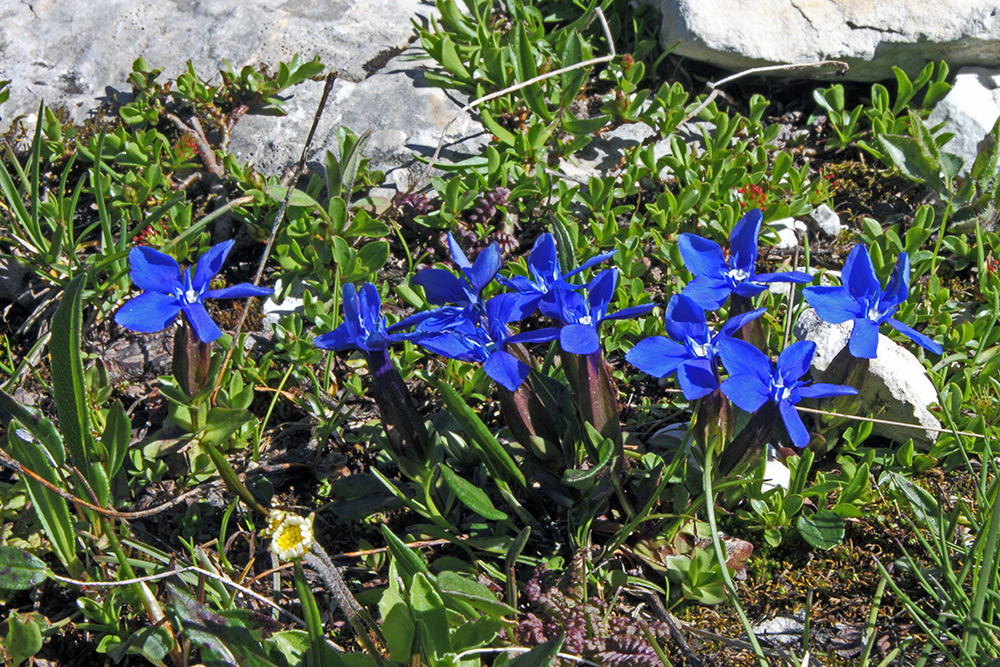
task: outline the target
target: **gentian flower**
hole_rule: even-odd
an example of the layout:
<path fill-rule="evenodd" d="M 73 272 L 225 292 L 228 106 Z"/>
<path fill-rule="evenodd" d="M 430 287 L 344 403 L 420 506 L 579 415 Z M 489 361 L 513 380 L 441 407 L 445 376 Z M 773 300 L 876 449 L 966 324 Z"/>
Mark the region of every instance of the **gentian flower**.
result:
<path fill-rule="evenodd" d="M 447 330 L 435 332 L 428 329 L 428 320 L 418 326 L 413 338 L 419 345 L 440 356 L 466 361 L 482 363 L 488 376 L 512 392 L 522 384 L 530 372 L 530 367 L 503 349 L 506 343 L 533 342 L 552 339 L 554 335 L 549 329 L 527 332 L 511 337 L 507 325 L 516 314 L 516 294 L 502 294 L 488 300 L 485 304 L 485 317 L 477 320 L 470 319 L 456 320 Z"/>
<path fill-rule="evenodd" d="M 157 332 L 169 326 L 182 312 L 202 343 L 208 343 L 220 337 L 222 332 L 209 315 L 203 303 L 208 298 L 241 298 L 270 295 L 273 290 L 246 283 L 242 283 L 221 289 L 213 290 L 208 289 L 211 280 L 221 269 L 234 243 L 230 240 L 214 246 L 201 256 L 195 268 L 184 271 L 172 257 L 148 247 L 141 246 L 131 249 L 129 256 L 132 282 L 145 292 L 127 302 L 115 313 L 115 321 L 123 327 L 140 332 Z"/>
<path fill-rule="evenodd" d="M 689 400 L 701 399 L 719 387 L 716 373 L 719 341 L 730 337 L 746 323 L 759 317 L 766 309 L 762 308 L 732 317 L 714 334 L 708 327 L 704 310 L 692 299 L 682 294 L 672 296 L 666 310 L 665 327 L 670 338 L 656 335 L 639 341 L 625 356 L 627 361 L 642 371 L 654 377 L 663 378 L 675 373 L 685 397 Z"/>
<path fill-rule="evenodd" d="M 859 244 L 852 250 L 844 264 L 842 272 L 842 287 L 822 286 L 806 288 L 803 292 L 805 299 L 816 311 L 820 318 L 835 325 L 853 319 L 853 326 L 849 341 L 849 351 L 854 357 L 871 359 L 877 356 L 879 326 L 886 322 L 895 329 L 934 354 L 942 354 L 943 348 L 931 339 L 892 317 L 902 303 L 908 298 L 909 262 L 907 253 L 901 253 L 890 277 L 886 289 L 882 290 L 866 246 Z"/>
<path fill-rule="evenodd" d="M 484 306 L 481 296 L 482 291 L 493 279 L 499 270 L 501 262 L 501 254 L 498 244 L 493 243 L 479 254 L 474 263 L 470 262 L 459 246 L 453 235 L 448 233 L 448 241 L 453 260 L 461 273 L 460 277 L 447 270 L 430 268 L 419 271 L 414 277 L 411 282 L 424 288 L 428 302 L 434 305 L 452 304 L 460 310 L 475 311 L 482 314 Z M 458 317 L 458 311 L 440 311 L 438 315 L 447 314 Z M 422 313 L 414 317 L 418 318 L 426 314 Z"/>
<path fill-rule="evenodd" d="M 753 208 L 737 222 L 730 235 L 730 256 L 727 260 L 721 247 L 715 242 L 690 233 L 680 234 L 678 244 L 687 269 L 696 277 L 685 286 L 682 293 L 691 298 L 706 310 L 717 310 L 731 293 L 747 298 L 753 297 L 765 290 L 767 283 L 778 282 L 807 283 L 812 281 L 813 277 L 806 273 L 797 271 L 757 274 L 755 268 L 758 252 L 758 238 L 762 222 L 762 212 Z"/>
<path fill-rule="evenodd" d="M 614 295 L 618 277 L 618 270 L 613 268 L 601 271 L 591 282 L 588 289 L 588 298 L 584 299 L 578 292 L 567 290 L 558 290 L 555 302 L 541 301 L 540 305 L 543 313 L 550 318 L 563 322 L 558 335 L 561 347 L 566 353 L 585 355 L 591 354 L 600 350 L 600 343 L 598 329 L 601 323 L 608 320 L 625 319 L 639 316 L 650 311 L 656 305 L 651 303 L 629 307 L 608 315 L 608 308 Z"/>
<path fill-rule="evenodd" d="M 353 284 L 348 283 L 343 286 L 343 303 L 344 320 L 342 324 L 331 332 L 315 337 L 314 344 L 319 348 L 337 351 L 349 349 L 358 349 L 368 353 L 383 350 L 404 337 L 387 333 L 385 317 L 380 313 L 381 301 L 377 290 L 373 284 L 366 282 L 359 293 Z"/>
<path fill-rule="evenodd" d="M 498 282 L 515 291 L 518 297 L 514 322 L 533 314 L 542 300 L 551 305 L 555 302 L 555 294 L 560 290 L 576 290 L 584 286 L 568 283 L 568 279 L 587 269 L 612 257 L 618 251 L 612 251 L 594 256 L 575 269 L 563 274 L 560 267 L 554 237 L 549 233 L 545 233 L 537 238 L 526 264 L 532 277 L 516 276 L 508 278 L 498 276 Z"/>
<path fill-rule="evenodd" d="M 810 436 L 794 406 L 803 398 L 819 398 L 858 394 L 855 388 L 842 385 L 824 384 L 809 384 L 801 379 L 808 371 L 816 349 L 815 343 L 808 341 L 797 342 L 790 345 L 780 354 L 776 369 L 768 357 L 754 346 L 742 340 L 727 337 L 718 342 L 719 355 L 731 377 L 721 383 L 721 390 L 731 401 L 746 412 L 754 413 L 770 400 L 777 406 L 792 442 L 800 448 L 808 444 Z"/>

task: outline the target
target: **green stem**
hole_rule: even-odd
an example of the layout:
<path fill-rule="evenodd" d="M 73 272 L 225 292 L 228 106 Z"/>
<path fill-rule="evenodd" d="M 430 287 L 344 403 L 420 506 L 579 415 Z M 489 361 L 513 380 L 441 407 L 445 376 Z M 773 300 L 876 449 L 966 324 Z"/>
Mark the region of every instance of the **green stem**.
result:
<path fill-rule="evenodd" d="M 253 451 L 252 458 L 254 462 L 259 462 L 260 458 L 259 446 L 264 431 L 275 406 L 288 379 L 294 367 L 290 365 L 289 366 L 281 379 L 258 430 L 257 435 L 253 443 Z"/>
<path fill-rule="evenodd" d="M 769 667 L 767 660 L 738 598 L 738 593 L 729 572 L 724 551 L 720 540 L 716 521 L 714 492 L 712 488 L 712 470 L 713 450 L 709 449 L 705 454 L 705 459 L 703 467 L 703 480 L 706 499 L 706 507 L 714 551 L 720 565 L 725 585 L 730 594 L 735 609 L 743 626 L 760 667 Z"/>

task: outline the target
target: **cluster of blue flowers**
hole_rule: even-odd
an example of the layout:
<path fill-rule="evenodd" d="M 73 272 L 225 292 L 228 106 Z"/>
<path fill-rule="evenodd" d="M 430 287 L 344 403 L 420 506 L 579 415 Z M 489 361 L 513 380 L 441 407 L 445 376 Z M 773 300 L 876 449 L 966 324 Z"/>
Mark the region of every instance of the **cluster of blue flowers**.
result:
<path fill-rule="evenodd" d="M 809 283 L 813 276 L 799 271 L 757 274 L 755 270 L 762 213 L 753 209 L 736 224 L 730 236 L 729 260 L 716 242 L 691 234 L 680 234 L 679 247 L 686 266 L 695 276 L 667 305 L 665 336 L 642 339 L 626 356 L 627 361 L 652 376 L 662 378 L 675 373 L 686 399 L 697 400 L 719 389 L 736 405 L 747 412 L 755 412 L 771 400 L 778 408 L 794 445 L 806 446 L 810 436 L 794 407 L 802 398 L 821 398 L 857 394 L 856 388 L 829 384 L 810 384 L 802 379 L 809 370 L 816 347 L 810 340 L 791 344 L 779 356 L 776 366 L 752 344 L 734 337 L 735 333 L 764 312 L 763 308 L 735 315 L 714 333 L 708 328 L 705 311 L 718 309 L 729 297 L 747 299 L 764 291 L 771 282 Z M 853 249 L 843 269 L 843 287 L 810 287 L 803 290 L 806 299 L 822 319 L 832 323 L 854 322 L 848 350 L 858 358 L 876 357 L 879 324 L 886 322 L 930 351 L 940 355 L 942 348 L 929 338 L 891 317 L 908 296 L 909 261 L 902 253 L 886 289 L 882 290 L 866 248 L 860 245 Z M 720 383 L 719 359 L 730 376 Z"/>
<path fill-rule="evenodd" d="M 344 322 L 333 331 L 315 338 L 316 347 L 332 350 L 358 349 L 369 355 L 382 354 L 395 342 L 408 339 L 443 357 L 481 363 L 489 377 L 510 391 L 516 391 L 529 375 L 530 367 L 507 350 L 507 344 L 559 341 L 564 353 L 590 356 L 601 351 L 598 329 L 604 321 L 635 317 L 649 312 L 655 304 L 644 304 L 609 313 L 618 280 L 617 268 L 602 269 L 586 284 L 571 283 L 571 278 L 611 258 L 614 252 L 599 254 L 563 275 L 551 233 L 538 237 L 527 262 L 529 276 L 498 277 L 502 253 L 495 242 L 470 261 L 449 233 L 449 246 L 458 273 L 432 268 L 419 271 L 411 282 L 422 287 L 432 309 L 407 318 L 388 329 L 377 289 L 369 282 L 358 291 L 351 283 L 343 287 Z M 765 311 L 743 308 L 714 332 L 708 327 L 706 311 L 718 309 L 728 299 L 742 299 L 744 304 L 775 282 L 809 283 L 813 276 L 799 271 L 759 274 L 755 270 L 762 213 L 753 209 L 738 222 L 731 233 L 728 256 L 717 243 L 693 234 L 681 234 L 678 242 L 685 264 L 694 277 L 666 306 L 666 335 L 644 339 L 626 354 L 626 360 L 658 379 L 675 374 L 685 397 L 693 401 L 719 390 L 740 408 L 753 413 L 770 400 L 778 407 L 793 443 L 802 447 L 810 438 L 794 406 L 803 398 L 831 397 L 857 393 L 852 387 L 804 382 L 816 347 L 809 341 L 791 344 L 779 356 L 776 367 L 765 354 L 735 334 Z M 222 335 L 204 307 L 205 298 L 238 298 L 269 295 L 272 290 L 245 283 L 210 291 L 209 282 L 220 270 L 234 242 L 230 241 L 212 247 L 186 272 L 168 255 L 142 246 L 130 252 L 131 280 L 145 292 L 127 302 L 115 315 L 116 322 L 132 330 L 147 332 L 162 330 L 182 314 L 204 344 Z M 879 325 L 886 322 L 930 351 L 941 354 L 940 345 L 892 317 L 908 296 L 909 264 L 907 254 L 901 254 L 886 288 L 882 288 L 865 246 L 853 249 L 843 269 L 841 287 L 808 287 L 803 294 L 822 319 L 834 323 L 854 321 L 848 349 L 856 358 L 876 357 Z M 538 312 L 552 320 L 553 326 L 511 334 L 509 326 Z M 509 291 L 484 300 L 483 291 L 495 279 Z M 729 374 L 721 381 L 719 360 Z"/>

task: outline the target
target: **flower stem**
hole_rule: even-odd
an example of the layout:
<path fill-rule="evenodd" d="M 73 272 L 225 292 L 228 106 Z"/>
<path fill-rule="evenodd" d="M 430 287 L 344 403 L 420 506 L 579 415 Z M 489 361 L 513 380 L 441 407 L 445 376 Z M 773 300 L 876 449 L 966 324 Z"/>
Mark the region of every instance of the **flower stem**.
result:
<path fill-rule="evenodd" d="M 186 392 L 189 397 L 193 397 L 206 387 L 209 379 L 211 356 L 211 343 L 202 343 L 186 318 L 182 318 L 175 332 L 172 362 L 172 371 L 180 387 Z"/>
<path fill-rule="evenodd" d="M 379 409 L 390 447 L 398 465 L 405 471 L 416 473 L 425 468 L 432 450 L 431 441 L 422 417 L 414 407 L 409 390 L 399 372 L 393 363 L 388 349 L 365 352 L 372 378 L 372 387 L 373 397 Z"/>

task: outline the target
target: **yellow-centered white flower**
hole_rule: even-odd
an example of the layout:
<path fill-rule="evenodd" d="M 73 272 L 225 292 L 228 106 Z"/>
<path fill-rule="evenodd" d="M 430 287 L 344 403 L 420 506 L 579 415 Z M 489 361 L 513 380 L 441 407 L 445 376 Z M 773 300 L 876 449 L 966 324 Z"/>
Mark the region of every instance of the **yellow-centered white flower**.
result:
<path fill-rule="evenodd" d="M 269 516 L 268 528 L 272 538 L 269 550 L 281 560 L 296 560 L 302 558 L 307 552 L 311 550 L 314 542 L 313 525 L 314 513 L 305 518 L 284 512 L 280 510 L 273 510 Z"/>

